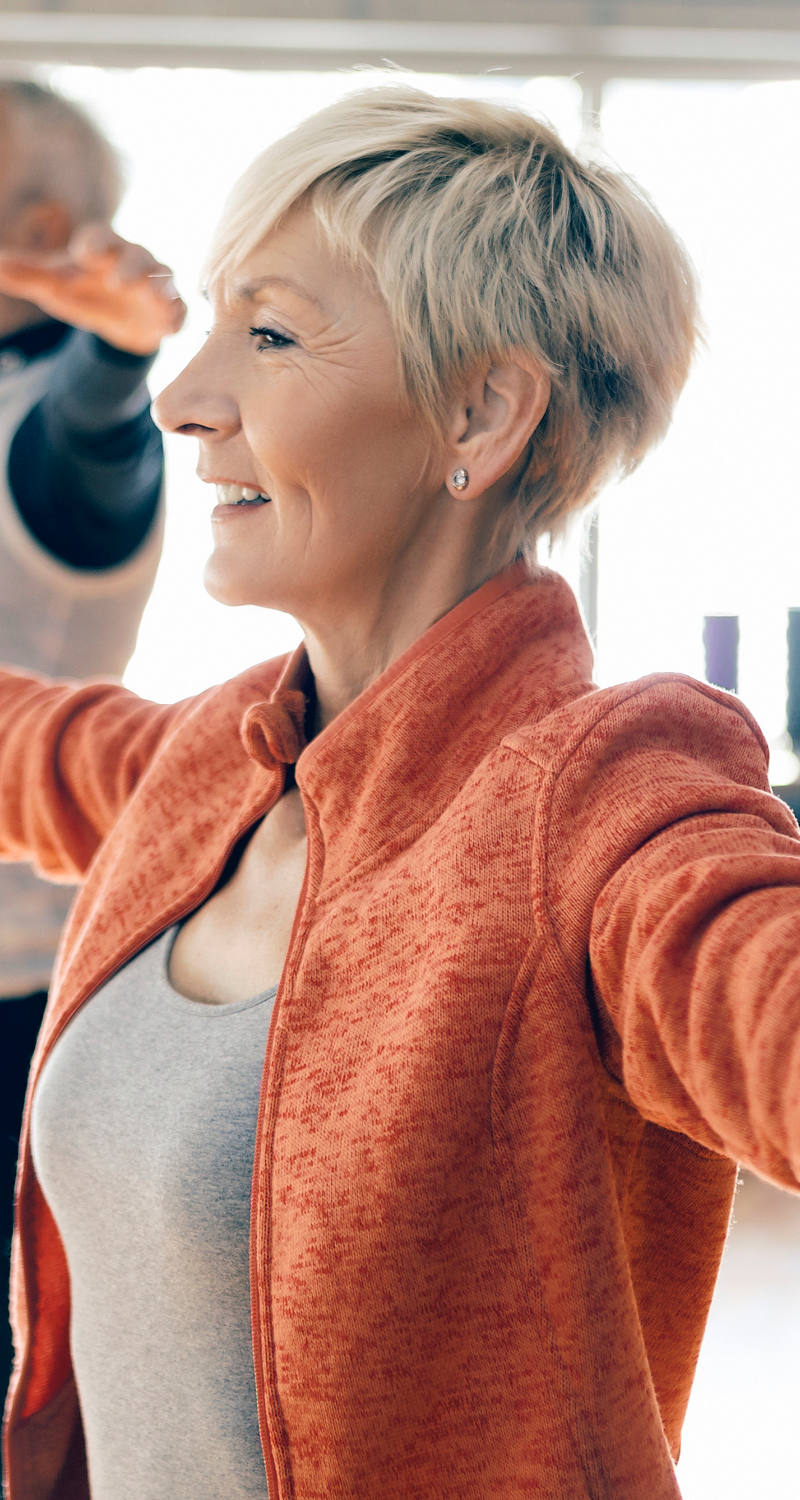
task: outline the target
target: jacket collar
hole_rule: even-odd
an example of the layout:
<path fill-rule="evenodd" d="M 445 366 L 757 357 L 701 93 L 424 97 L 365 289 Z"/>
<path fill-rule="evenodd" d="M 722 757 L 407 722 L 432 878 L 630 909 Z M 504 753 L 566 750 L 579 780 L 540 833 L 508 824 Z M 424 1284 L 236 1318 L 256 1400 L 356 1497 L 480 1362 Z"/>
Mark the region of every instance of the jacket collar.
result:
<path fill-rule="evenodd" d="M 248 755 L 267 768 L 280 761 L 296 765 L 296 779 L 306 801 L 317 811 L 326 848 L 329 878 L 421 820 L 428 821 L 485 756 L 509 732 L 591 686 L 592 652 L 573 593 L 561 575 L 518 562 L 496 575 L 438 620 L 309 744 L 305 737 L 308 695 L 313 688 L 307 655 L 302 644 L 289 659 L 270 700 L 254 704 L 243 717 L 242 736 Z"/>
<path fill-rule="evenodd" d="M 310 819 L 309 877 L 315 890 L 326 889 L 393 841 L 400 844 L 435 820 L 455 792 L 507 734 L 589 689 L 592 655 L 573 594 L 559 574 L 516 565 L 493 578 L 434 624 L 309 745 L 303 736 L 311 671 L 302 646 L 284 663 L 261 664 L 191 703 L 95 861 L 92 875 L 74 905 L 58 970 L 57 1001 L 52 1012 L 48 1043 L 79 1000 L 164 927 L 207 898 L 238 838 L 280 795 L 287 765 L 293 764 Z M 191 796 L 175 795 L 185 781 L 192 786 Z"/>

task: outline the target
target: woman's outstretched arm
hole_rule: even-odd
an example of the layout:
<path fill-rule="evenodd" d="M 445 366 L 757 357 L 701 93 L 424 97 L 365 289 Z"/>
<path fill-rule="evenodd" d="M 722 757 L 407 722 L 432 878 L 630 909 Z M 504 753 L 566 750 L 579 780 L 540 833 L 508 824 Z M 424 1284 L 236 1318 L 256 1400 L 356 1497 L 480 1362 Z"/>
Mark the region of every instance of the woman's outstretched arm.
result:
<path fill-rule="evenodd" d="M 640 1114 L 659 1125 L 675 1130 L 787 1187 L 800 1188 L 800 837 L 790 809 L 769 794 L 766 748 L 757 728 L 738 700 L 685 679 L 667 677 L 603 693 L 586 707 L 595 720 L 577 737 L 554 780 L 547 837 L 548 888 L 555 933 L 576 978 L 587 986 L 604 1061 Z"/>
<path fill-rule="evenodd" d="M 0 671 L 0 859 L 29 862 L 51 879 L 81 880 L 98 846 L 115 822 L 181 706 L 152 704 L 115 683 L 97 682 L 78 684 L 52 681 L 9 669 Z"/>

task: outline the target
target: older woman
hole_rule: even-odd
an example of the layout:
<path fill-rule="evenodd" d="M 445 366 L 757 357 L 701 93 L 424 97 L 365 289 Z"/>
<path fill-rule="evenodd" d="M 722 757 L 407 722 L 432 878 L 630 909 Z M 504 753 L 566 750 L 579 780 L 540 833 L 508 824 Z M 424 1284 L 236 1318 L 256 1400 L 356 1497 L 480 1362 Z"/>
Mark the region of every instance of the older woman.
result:
<path fill-rule="evenodd" d="M 630 468 L 664 429 L 690 360 L 696 319 L 692 277 L 682 251 L 649 203 L 620 175 L 578 162 L 549 130 L 518 110 L 392 88 L 361 93 L 314 117 L 259 158 L 234 191 L 211 255 L 212 330 L 201 352 L 156 404 L 163 428 L 199 439 L 200 477 L 217 488 L 207 586 L 219 600 L 289 610 L 303 626 L 304 647 L 178 706 L 154 706 L 113 685 L 59 686 L 9 672 L 0 677 L 0 839 L 4 853 L 86 881 L 74 908 L 33 1073 L 20 1171 L 15 1316 L 19 1355 L 6 1432 L 11 1500 L 457 1500 L 666 1500 L 679 1494 L 673 1462 L 729 1214 L 737 1160 L 792 1188 L 800 1175 L 797 921 L 800 914 L 800 847 L 791 814 L 769 795 L 763 740 L 738 700 L 685 678 L 659 677 L 600 692 L 591 685 L 591 651 L 567 584 L 534 563 L 536 539 L 589 499 L 610 471 Z"/>

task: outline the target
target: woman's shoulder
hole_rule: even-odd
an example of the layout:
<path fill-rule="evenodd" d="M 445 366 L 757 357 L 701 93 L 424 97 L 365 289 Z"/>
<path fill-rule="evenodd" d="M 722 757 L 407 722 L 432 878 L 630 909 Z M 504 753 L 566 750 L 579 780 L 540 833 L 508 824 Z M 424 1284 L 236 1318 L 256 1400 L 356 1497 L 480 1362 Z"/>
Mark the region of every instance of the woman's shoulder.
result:
<path fill-rule="evenodd" d="M 591 686 L 585 691 L 560 703 L 541 720 L 520 727 L 505 741 L 556 775 L 576 760 L 617 759 L 627 753 L 651 755 L 680 754 L 705 762 L 718 762 L 728 770 L 766 768 L 768 749 L 763 733 L 751 712 L 736 695 L 680 673 L 658 673 L 606 687 Z"/>

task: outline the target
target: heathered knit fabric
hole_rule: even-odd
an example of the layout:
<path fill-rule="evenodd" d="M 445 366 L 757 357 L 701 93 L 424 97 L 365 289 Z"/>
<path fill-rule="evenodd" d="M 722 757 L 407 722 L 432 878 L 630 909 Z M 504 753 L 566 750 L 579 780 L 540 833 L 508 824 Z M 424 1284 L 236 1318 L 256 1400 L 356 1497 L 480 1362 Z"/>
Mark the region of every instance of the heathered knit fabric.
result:
<path fill-rule="evenodd" d="M 800 1173 L 800 957 L 800 844 L 792 814 L 769 795 L 763 739 L 737 699 L 687 679 L 664 676 L 597 692 L 590 684 L 591 655 L 570 590 L 558 576 L 512 567 L 438 621 L 306 749 L 301 749 L 304 654 L 254 670 L 181 706 L 155 707 L 114 686 L 52 687 L 13 673 L 0 676 L 0 850 L 87 879 L 68 928 L 32 1078 L 81 1001 L 160 930 L 206 899 L 238 838 L 279 796 L 293 756 L 309 833 L 308 878 L 272 1017 L 257 1133 L 251 1265 L 257 1395 L 271 1500 L 522 1500 L 675 1500 L 674 1457 L 728 1219 L 737 1158 L 793 1189 Z M 87 1487 L 68 1345 L 69 1288 L 62 1248 L 33 1173 L 26 1134 L 20 1174 L 14 1314 L 20 1352 L 7 1445 L 12 1500 L 85 1500 Z"/>

